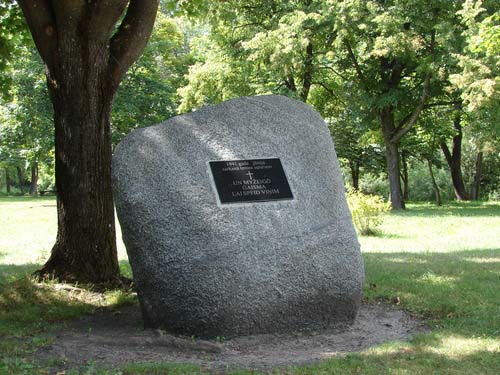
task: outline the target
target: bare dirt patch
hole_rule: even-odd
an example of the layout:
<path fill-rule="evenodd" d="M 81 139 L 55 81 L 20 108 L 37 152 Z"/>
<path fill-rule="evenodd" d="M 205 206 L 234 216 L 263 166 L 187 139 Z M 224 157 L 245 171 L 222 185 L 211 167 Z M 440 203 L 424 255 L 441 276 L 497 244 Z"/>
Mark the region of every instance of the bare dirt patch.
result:
<path fill-rule="evenodd" d="M 418 320 L 403 311 L 386 304 L 379 303 L 372 305 L 363 305 L 353 326 L 344 331 L 332 330 L 317 332 L 300 332 L 285 334 L 269 334 L 240 337 L 225 341 L 220 340 L 208 341 L 169 335 L 161 331 L 143 330 L 139 306 L 128 306 L 117 311 L 101 310 L 94 314 L 66 324 L 55 332 L 55 340 L 53 344 L 41 350 L 36 354 L 39 360 L 57 359 L 59 363 L 64 362 L 66 367 L 83 365 L 90 362 L 109 368 L 115 368 L 129 362 L 164 362 L 196 364 L 209 371 L 224 372 L 224 370 L 247 369 L 269 370 L 273 368 L 307 364 L 350 353 L 360 351 L 387 341 L 406 340 L 414 333 L 424 330 L 424 325 Z"/>

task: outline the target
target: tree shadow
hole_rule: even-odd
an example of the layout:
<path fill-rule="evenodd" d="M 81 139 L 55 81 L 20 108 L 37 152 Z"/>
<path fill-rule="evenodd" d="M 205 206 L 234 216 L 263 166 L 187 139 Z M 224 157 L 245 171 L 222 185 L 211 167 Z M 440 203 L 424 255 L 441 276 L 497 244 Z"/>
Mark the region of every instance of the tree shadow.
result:
<path fill-rule="evenodd" d="M 137 303 L 136 296 L 130 289 L 121 289 L 102 291 L 96 286 L 89 284 L 76 285 L 60 283 L 51 279 L 40 280 L 32 276 L 33 272 L 41 266 L 37 264 L 11 265 L 1 264 L 0 269 L 0 336 L 28 336 L 45 331 L 60 322 L 77 318 L 83 315 L 92 313 L 99 309 L 110 310 L 114 311 L 118 307 Z M 128 262 L 124 261 L 123 267 L 126 268 Z"/>
<path fill-rule="evenodd" d="M 26 276 L 18 280 L 0 285 L 0 336 L 24 336 L 42 332 L 56 322 L 75 318 L 83 314 L 92 312 L 98 307 L 100 302 L 98 298 L 93 299 L 90 293 L 85 293 L 83 289 L 51 285 L 51 283 L 40 283 L 30 277 Z"/>
<path fill-rule="evenodd" d="M 449 202 L 444 205 L 439 207 L 421 204 L 419 205 L 411 205 L 405 210 L 394 211 L 389 214 L 402 217 L 412 216 L 421 217 L 448 217 L 452 216 L 463 217 L 485 217 L 500 216 L 500 204 L 487 202 Z"/>
<path fill-rule="evenodd" d="M 0 288 L 5 284 L 16 280 L 24 275 L 29 275 L 33 273 L 33 272 L 41 267 L 41 264 L 29 263 L 27 264 L 18 265 L 10 264 L 0 264 Z M 0 253 L 0 258 L 2 257 L 2 253 Z"/>

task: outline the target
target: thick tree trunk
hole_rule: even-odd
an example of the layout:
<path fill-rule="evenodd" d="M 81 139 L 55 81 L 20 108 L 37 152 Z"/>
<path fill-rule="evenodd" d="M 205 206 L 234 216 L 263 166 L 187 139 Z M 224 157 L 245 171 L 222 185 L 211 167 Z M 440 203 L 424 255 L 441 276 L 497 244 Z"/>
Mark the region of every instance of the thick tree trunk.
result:
<path fill-rule="evenodd" d="M 435 194 L 436 204 L 439 206 L 443 205 L 442 204 L 441 196 L 438 184 L 437 184 L 433 171 L 432 166 L 432 162 L 428 159 L 427 158 L 427 163 L 431 179 L 433 187 Z"/>
<path fill-rule="evenodd" d="M 11 191 L 11 180 L 9 170 L 8 168 L 5 168 L 6 180 L 6 192 L 8 195 Z"/>
<path fill-rule="evenodd" d="M 404 201 L 408 201 L 409 199 L 409 182 L 408 169 L 406 156 L 406 152 L 403 150 L 401 153 L 402 171 L 403 191 L 403 197 Z"/>
<path fill-rule="evenodd" d="M 349 160 L 349 165 L 351 173 L 352 182 L 352 186 L 354 190 L 358 191 L 359 189 L 359 175 L 360 167 L 359 162 L 355 161 Z"/>
<path fill-rule="evenodd" d="M 404 209 L 405 205 L 402 193 L 400 175 L 399 146 L 399 142 L 393 142 L 392 139 L 395 130 L 394 121 L 394 114 L 392 108 L 384 108 L 381 112 L 381 121 L 386 153 L 387 172 L 389 181 L 390 195 L 390 199 L 393 210 Z"/>
<path fill-rule="evenodd" d="M 31 174 L 30 193 L 32 195 L 37 195 L 38 191 L 38 164 L 39 163 L 35 162 L 31 165 Z"/>
<path fill-rule="evenodd" d="M 482 171 L 483 152 L 479 150 L 476 157 L 474 178 L 471 184 L 471 194 L 470 198 L 473 200 L 478 200 L 479 198 L 480 186 Z"/>
<path fill-rule="evenodd" d="M 80 1 L 18 0 L 39 53 L 45 64 L 49 91 L 54 109 L 56 176 L 58 227 L 57 238 L 49 260 L 38 273 L 42 275 L 49 274 L 64 280 L 105 284 L 120 284 L 115 239 L 114 214 L 111 183 L 111 150 L 110 115 L 114 94 L 122 78 L 131 65 L 139 58 L 151 34 L 160 0 Z"/>
<path fill-rule="evenodd" d="M 54 76 L 48 77 L 49 89 L 54 108 L 56 162 L 55 166 L 57 198 L 58 226 L 57 238 L 50 258 L 39 273 L 52 275 L 64 280 L 97 283 L 119 283 L 119 271 L 115 239 L 114 211 L 111 181 L 111 151 L 110 114 L 114 91 L 109 89 L 108 66 L 109 52 L 105 45 L 86 45 L 74 35 L 61 40 L 59 48 L 65 50 L 60 55 L 60 62 L 53 71 Z M 85 47 L 93 50 L 90 55 Z M 54 85 L 54 80 L 60 84 Z"/>
<path fill-rule="evenodd" d="M 460 105 L 457 105 L 455 117 L 453 123 L 456 132 L 452 140 L 452 150 L 450 151 L 446 143 L 443 141 L 439 143 L 450 169 L 451 176 L 456 198 L 459 201 L 469 199 L 463 180 L 461 166 L 462 136 Z"/>
<path fill-rule="evenodd" d="M 22 171 L 21 167 L 17 166 L 17 173 L 18 177 L 19 187 L 20 190 L 22 195 L 24 195 L 25 194 L 24 185 L 23 171 Z"/>

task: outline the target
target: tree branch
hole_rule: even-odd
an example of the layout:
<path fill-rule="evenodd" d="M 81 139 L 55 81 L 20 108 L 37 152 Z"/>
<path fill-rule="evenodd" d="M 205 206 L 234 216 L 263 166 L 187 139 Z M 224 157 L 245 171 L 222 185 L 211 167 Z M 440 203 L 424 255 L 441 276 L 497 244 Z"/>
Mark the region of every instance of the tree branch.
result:
<path fill-rule="evenodd" d="M 366 90 L 364 91 L 369 91 L 366 85 L 366 81 L 363 73 L 355 55 L 349 42 L 346 38 L 344 42 L 348 52 L 348 54 L 353 64 L 359 79 L 360 79 L 361 86 Z"/>
<path fill-rule="evenodd" d="M 111 56 L 110 63 L 113 84 L 117 86 L 121 79 L 128 69 L 140 56 L 151 34 L 159 4 L 159 0 L 131 0 L 128 7 L 125 17 L 110 42 L 110 52 Z"/>
<path fill-rule="evenodd" d="M 313 81 L 312 83 L 315 85 L 319 85 L 333 97 L 342 104 L 346 107 L 347 107 L 347 104 L 330 88 L 323 83 L 318 81 Z"/>
<path fill-rule="evenodd" d="M 418 119 L 419 115 L 424 108 L 424 107 L 429 95 L 430 77 L 430 73 L 427 73 L 426 77 L 425 77 L 423 86 L 422 95 L 417 106 L 413 112 L 410 116 L 406 116 L 403 120 L 404 122 L 399 124 L 398 129 L 391 139 L 391 142 L 396 143 L 412 128 Z M 403 123 L 406 122 L 406 125 Z"/>
<path fill-rule="evenodd" d="M 452 161 L 452 156 L 450 151 L 445 141 L 441 141 L 440 143 L 440 147 L 447 161 L 448 165 L 451 165 Z"/>
<path fill-rule="evenodd" d="M 53 10 L 48 0 L 17 0 L 23 12 L 34 41 L 42 59 L 49 68 L 50 70 L 53 65 L 55 54 L 54 54 L 57 44 L 57 30 Z"/>
<path fill-rule="evenodd" d="M 117 22 L 124 12 L 129 1 L 127 0 L 101 0 L 88 4 L 91 8 L 89 24 L 92 25 L 89 29 L 89 35 L 94 36 L 99 38 L 101 36 L 108 40 Z"/>
<path fill-rule="evenodd" d="M 332 67 L 327 65 L 323 65 L 325 66 L 320 66 L 319 69 L 327 69 L 331 71 L 336 75 L 341 78 L 345 81 L 347 82 L 350 80 L 345 75 L 339 72 Z"/>
<path fill-rule="evenodd" d="M 425 105 L 424 104 L 424 109 L 426 109 L 441 106 L 449 106 L 453 105 L 453 106 L 460 103 L 460 101 L 436 101 L 438 102 L 429 103 Z"/>

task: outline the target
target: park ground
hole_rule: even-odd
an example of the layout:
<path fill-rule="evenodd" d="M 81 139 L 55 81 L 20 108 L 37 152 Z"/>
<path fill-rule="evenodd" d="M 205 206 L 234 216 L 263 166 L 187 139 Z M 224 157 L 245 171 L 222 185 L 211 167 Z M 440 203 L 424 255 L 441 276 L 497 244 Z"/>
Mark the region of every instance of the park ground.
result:
<path fill-rule="evenodd" d="M 465 203 L 449 203 L 439 208 L 426 203 L 410 204 L 405 212 L 388 213 L 376 236 L 360 237 L 366 270 L 364 297 L 366 305 L 381 303 L 393 305 L 424 321 L 428 329 L 415 335 L 408 341 L 391 341 L 354 353 L 309 365 L 277 369 L 276 373 L 301 374 L 500 374 L 500 203 L 469 202 Z M 55 368 L 62 369 L 60 374 L 194 374 L 205 373 L 199 366 L 164 362 L 148 363 L 124 363 L 105 369 L 92 362 L 73 367 L 49 358 L 41 360 L 35 355 L 57 341 L 52 331 L 64 322 L 71 322 L 82 316 L 92 317 L 137 303 L 134 295 L 125 291 L 96 292 L 89 286 L 62 285 L 50 280 L 39 282 L 28 276 L 47 259 L 56 234 L 55 198 L 51 197 L 35 198 L 0 198 L 0 374 L 49 374 Z M 123 274 L 131 276 L 123 244 L 119 243 L 119 256 Z M 243 370 L 234 373 L 257 373 Z"/>

